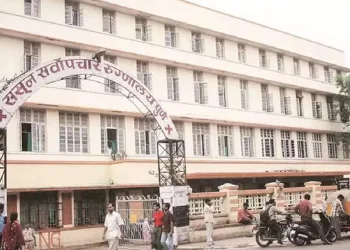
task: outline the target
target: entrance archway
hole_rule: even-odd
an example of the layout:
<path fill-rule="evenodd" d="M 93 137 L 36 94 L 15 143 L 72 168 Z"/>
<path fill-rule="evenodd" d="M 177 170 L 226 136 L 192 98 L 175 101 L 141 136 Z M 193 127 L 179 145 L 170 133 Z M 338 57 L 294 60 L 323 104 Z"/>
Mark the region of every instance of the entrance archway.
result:
<path fill-rule="evenodd" d="M 113 64 L 104 60 L 95 60 L 84 57 L 65 57 L 50 61 L 22 74 L 16 78 L 7 82 L 0 91 L 0 125 L 2 144 L 0 147 L 2 153 L 0 171 L 3 171 L 1 179 L 2 185 L 5 192 L 4 201 L 6 204 L 7 172 L 6 126 L 17 111 L 27 99 L 43 86 L 63 79 L 67 77 L 79 75 L 84 75 L 86 80 L 91 77 L 99 77 L 109 80 L 102 84 L 107 84 L 111 88 L 117 88 L 110 85 L 110 82 L 115 83 L 120 87 L 126 90 L 121 93 L 130 100 L 147 120 L 155 121 L 150 124 L 158 138 L 157 148 L 158 156 L 158 171 L 159 187 L 167 186 L 172 187 L 177 186 L 182 190 L 187 185 L 186 174 L 186 166 L 184 145 L 184 141 L 180 140 L 175 127 L 170 117 L 146 86 L 132 76 Z M 166 191 L 171 189 L 161 189 Z M 176 203 L 172 205 L 176 208 Z"/>

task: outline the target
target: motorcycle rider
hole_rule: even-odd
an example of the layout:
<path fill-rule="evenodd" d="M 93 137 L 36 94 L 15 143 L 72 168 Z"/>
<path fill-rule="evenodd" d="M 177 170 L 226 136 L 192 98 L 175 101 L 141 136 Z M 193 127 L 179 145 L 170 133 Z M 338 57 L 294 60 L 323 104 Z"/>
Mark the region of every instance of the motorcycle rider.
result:
<path fill-rule="evenodd" d="M 277 208 L 275 199 L 270 199 L 269 201 L 269 205 L 266 209 L 266 210 L 269 209 L 269 212 L 268 210 L 270 220 L 269 221 L 270 228 L 277 233 L 277 245 L 279 246 L 283 246 L 282 237 L 282 230 L 280 226 L 277 221 L 277 215 L 287 215 L 286 213 L 278 209 Z"/>
<path fill-rule="evenodd" d="M 324 234 L 323 230 L 320 224 L 312 218 L 313 210 L 312 205 L 310 201 L 311 196 L 309 194 L 305 194 L 304 196 L 304 200 L 300 201 L 300 202 L 294 209 L 295 213 L 301 216 L 301 220 L 303 224 L 307 225 L 314 229 L 319 235 L 324 244 L 327 245 L 331 244 L 326 238 Z M 307 243 L 310 244 L 309 240 Z"/>

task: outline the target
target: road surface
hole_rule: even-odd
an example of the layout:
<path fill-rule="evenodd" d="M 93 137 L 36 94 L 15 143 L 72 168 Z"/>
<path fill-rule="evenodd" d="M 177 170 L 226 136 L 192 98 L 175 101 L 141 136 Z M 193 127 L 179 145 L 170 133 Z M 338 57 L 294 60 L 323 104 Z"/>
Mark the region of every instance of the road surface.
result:
<path fill-rule="evenodd" d="M 350 248 L 350 240 L 343 240 L 345 241 L 340 241 L 335 243 L 331 245 L 324 245 L 319 241 L 314 242 L 309 246 L 298 247 L 293 245 L 291 243 L 287 243 L 286 242 L 285 247 L 279 247 L 275 244 L 271 245 L 270 247 L 265 249 L 271 249 L 296 250 L 349 250 Z M 263 249 L 257 246 L 253 246 L 255 247 L 240 248 L 245 250 L 252 249 L 250 250 Z"/>

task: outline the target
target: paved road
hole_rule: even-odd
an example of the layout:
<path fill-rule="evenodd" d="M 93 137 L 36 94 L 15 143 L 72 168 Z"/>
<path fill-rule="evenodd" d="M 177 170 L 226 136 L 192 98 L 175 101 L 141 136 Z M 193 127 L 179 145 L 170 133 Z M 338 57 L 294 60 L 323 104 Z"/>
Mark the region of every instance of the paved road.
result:
<path fill-rule="evenodd" d="M 279 247 L 276 245 L 272 245 L 267 249 L 274 249 L 293 250 L 349 250 L 350 248 L 350 240 L 343 240 L 345 241 L 340 241 L 335 243 L 331 245 L 324 245 L 319 241 L 313 242 L 313 244 L 309 246 L 298 247 L 293 245 L 289 243 L 285 244 L 287 246 L 283 247 Z M 261 249 L 260 247 L 256 246 L 252 247 L 244 248 L 241 248 L 246 250 L 251 249 Z"/>

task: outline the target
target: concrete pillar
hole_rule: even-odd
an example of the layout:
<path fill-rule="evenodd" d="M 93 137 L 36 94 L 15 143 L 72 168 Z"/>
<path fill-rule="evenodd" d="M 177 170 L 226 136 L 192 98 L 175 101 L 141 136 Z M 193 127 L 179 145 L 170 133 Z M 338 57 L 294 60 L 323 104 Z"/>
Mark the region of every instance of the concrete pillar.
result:
<path fill-rule="evenodd" d="M 273 193 L 272 198 L 275 199 L 277 208 L 278 208 L 281 210 L 285 210 L 285 205 L 284 194 L 283 189 L 284 185 L 283 183 L 273 182 L 265 185 L 266 189 L 269 190 L 273 190 Z"/>
<path fill-rule="evenodd" d="M 226 210 L 229 215 L 228 217 L 230 222 L 236 222 L 239 208 L 238 192 L 239 186 L 237 185 L 227 183 L 218 187 L 219 191 L 222 192 L 226 192 L 227 195 L 226 200 Z"/>
<path fill-rule="evenodd" d="M 310 191 L 311 200 L 310 200 L 314 207 L 315 205 L 317 209 L 322 207 L 322 198 L 321 191 L 320 186 L 321 188 L 321 182 L 315 181 L 304 182 L 305 187 L 313 188 L 312 189 L 311 193 Z"/>

